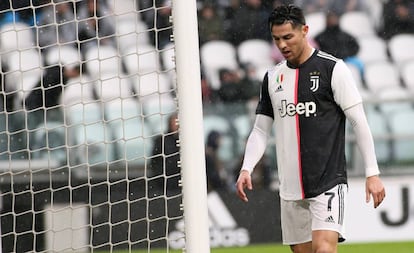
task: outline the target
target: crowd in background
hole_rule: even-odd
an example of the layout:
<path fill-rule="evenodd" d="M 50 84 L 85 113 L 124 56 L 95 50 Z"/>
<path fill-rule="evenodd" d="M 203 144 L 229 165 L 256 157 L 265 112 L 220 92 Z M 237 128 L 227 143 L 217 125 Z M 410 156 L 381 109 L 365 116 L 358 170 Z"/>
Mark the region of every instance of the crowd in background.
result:
<path fill-rule="evenodd" d="M 303 8 L 306 14 L 323 11 L 327 14 L 327 28 L 310 41 L 314 46 L 356 65 L 360 71 L 364 71 L 363 66 L 357 58 L 359 47 L 357 40 L 351 35 L 340 29 L 338 22 L 340 16 L 349 11 L 361 11 L 372 15 L 368 1 L 362 0 L 350 0 L 344 1 L 324 0 L 197 0 L 200 48 L 209 41 L 220 40 L 229 42 L 236 47 L 245 40 L 258 39 L 272 43 L 267 22 L 268 15 L 275 6 L 284 3 L 294 3 Z M 111 15 L 111 0 L 82 0 L 78 1 L 58 0 L 16 0 L 12 1 L 0 1 L 0 26 L 15 22 L 23 22 L 34 28 L 36 44 L 44 53 L 58 43 L 73 46 L 83 54 L 91 47 L 106 45 L 118 48 L 116 37 L 115 16 Z M 251 65 L 241 63 L 238 69 L 220 69 L 219 74 L 220 85 L 217 89 L 211 87 L 203 72 L 202 89 L 204 103 L 246 103 L 255 99 L 259 95 L 260 80 L 252 78 L 249 73 Z M 171 9 L 171 0 L 138 0 L 135 5 L 137 9 L 135 13 L 138 21 L 144 23 L 149 29 L 145 31 L 149 36 L 149 43 L 161 51 L 171 42 L 172 28 L 170 21 Z M 382 10 L 379 20 L 381 21 L 376 27 L 378 36 L 386 40 L 399 33 L 414 33 L 414 2 L 409 0 L 381 0 Z M 214 131 L 208 134 L 206 151 L 207 171 L 210 188 L 227 188 L 226 173 L 216 154 L 220 144 L 220 133 Z M 270 186 L 269 166 L 265 157 L 261 163 L 263 168 L 258 172 L 263 174 L 257 178 L 265 188 Z M 64 78 L 65 71 L 61 69 L 53 69 L 54 77 L 44 77 L 45 81 L 39 82 L 38 86 L 47 84 L 54 85 Z M 282 60 L 275 47 L 272 55 L 274 64 Z M 56 106 L 56 100 L 51 105 L 45 104 L 37 105 L 34 100 L 35 107 Z M 59 90 L 45 95 L 59 97 Z M 44 101 L 44 95 L 38 94 L 38 100 Z M 3 72 L 7 72 L 7 65 L 2 65 Z M 83 72 L 88 70 L 82 67 Z M 81 74 L 76 72 L 70 75 Z M 234 168 L 235 173 L 239 168 Z"/>
<path fill-rule="evenodd" d="M 330 0 L 314 0 L 310 1 L 296 0 L 197 0 L 200 48 L 208 41 L 217 40 L 223 40 L 231 43 L 236 47 L 245 40 L 258 39 L 272 43 L 267 23 L 267 16 L 273 8 L 282 3 L 294 3 L 304 9 L 306 14 L 324 11 L 328 16 L 327 29 L 312 41 L 313 45 L 329 53 L 357 64 L 358 68 L 363 72 L 363 67 L 355 57 L 358 51 L 358 43 L 352 36 L 339 29 L 338 20 L 343 13 L 353 11 L 361 11 L 372 17 L 369 1 L 355 0 L 338 1 Z M 100 45 L 111 45 L 118 48 L 116 37 L 115 16 L 111 15 L 111 0 L 84 0 L 78 1 L 56 0 L 17 0 L 13 1 L 0 1 L 0 26 L 12 22 L 23 22 L 35 27 L 36 43 L 42 50 L 46 51 L 57 43 L 71 45 L 79 49 L 84 53 L 88 47 Z M 222 69 L 220 75 L 221 89 L 213 88 L 207 83 L 203 83 L 203 97 L 205 102 L 234 102 L 246 101 L 254 97 L 258 92 L 257 80 L 252 80 L 249 74 L 249 65 L 241 64 L 238 70 Z M 170 21 L 171 9 L 171 0 L 140 0 L 134 5 L 137 9 L 136 16 L 139 22 L 145 23 L 150 43 L 160 50 L 171 42 L 172 29 Z M 414 2 L 406 0 L 395 0 L 381 1 L 382 6 L 380 20 L 376 27 L 378 36 L 387 39 L 398 33 L 414 33 Z M 282 59 L 274 48 L 273 58 L 275 64 Z"/>

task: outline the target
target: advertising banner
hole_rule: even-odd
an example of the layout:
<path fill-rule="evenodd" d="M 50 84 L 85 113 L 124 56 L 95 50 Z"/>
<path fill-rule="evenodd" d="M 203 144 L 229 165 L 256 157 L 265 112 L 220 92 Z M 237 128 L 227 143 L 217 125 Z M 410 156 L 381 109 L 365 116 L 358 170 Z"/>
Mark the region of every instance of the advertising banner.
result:
<path fill-rule="evenodd" d="M 361 180 L 353 179 L 349 181 L 349 195 L 347 208 L 346 233 L 348 242 L 400 241 L 414 241 L 414 177 L 382 177 L 386 190 L 386 197 L 380 207 L 374 210 L 372 199 L 370 203 L 365 203 L 365 180 Z"/>

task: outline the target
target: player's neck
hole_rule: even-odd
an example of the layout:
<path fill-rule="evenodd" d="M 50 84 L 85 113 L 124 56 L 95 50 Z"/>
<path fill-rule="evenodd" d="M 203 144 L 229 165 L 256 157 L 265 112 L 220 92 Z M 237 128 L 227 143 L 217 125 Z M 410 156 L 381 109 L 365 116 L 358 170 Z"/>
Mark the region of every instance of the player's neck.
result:
<path fill-rule="evenodd" d="M 296 67 L 300 66 L 301 65 L 309 59 L 312 55 L 315 49 L 313 47 L 312 48 L 308 42 L 304 47 L 300 55 L 296 60 L 295 62 L 289 62 L 291 66 Z"/>
<path fill-rule="evenodd" d="M 309 45 L 309 43 L 306 43 L 306 44 L 301 55 L 299 59 L 298 65 L 300 65 L 307 61 L 312 55 L 314 51 L 314 48 Z"/>

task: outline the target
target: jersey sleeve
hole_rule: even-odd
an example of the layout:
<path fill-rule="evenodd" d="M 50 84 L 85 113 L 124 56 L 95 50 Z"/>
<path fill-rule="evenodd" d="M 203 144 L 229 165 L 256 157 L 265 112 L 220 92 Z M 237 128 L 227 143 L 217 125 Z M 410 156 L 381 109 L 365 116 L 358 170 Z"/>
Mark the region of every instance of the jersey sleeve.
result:
<path fill-rule="evenodd" d="M 272 105 L 269 93 L 268 84 L 269 80 L 268 75 L 268 73 L 266 73 L 263 80 L 260 92 L 260 95 L 258 105 L 256 109 L 256 114 L 262 114 L 270 117 L 274 120 L 274 114 Z"/>
<path fill-rule="evenodd" d="M 241 170 L 247 170 L 250 174 L 253 172 L 254 168 L 264 154 L 267 144 L 267 140 L 269 135 L 271 131 L 273 120 L 269 117 L 262 115 L 257 115 L 253 128 L 248 138 L 246 145 L 244 157 L 242 166 Z"/>
<path fill-rule="evenodd" d="M 361 152 L 362 156 L 365 166 L 365 173 L 367 177 L 380 174 L 376 158 L 374 142 L 372 136 L 364 111 L 362 104 L 353 107 L 346 110 L 345 114 L 347 118 L 350 122 L 354 130 L 356 137 L 357 144 Z"/>
<path fill-rule="evenodd" d="M 343 61 L 344 60 L 339 60 L 335 65 L 333 70 L 332 79 L 332 89 L 335 101 L 343 110 L 345 110 L 357 104 L 362 103 L 362 99 L 357 87 L 355 80 L 350 70 L 347 66 Z"/>

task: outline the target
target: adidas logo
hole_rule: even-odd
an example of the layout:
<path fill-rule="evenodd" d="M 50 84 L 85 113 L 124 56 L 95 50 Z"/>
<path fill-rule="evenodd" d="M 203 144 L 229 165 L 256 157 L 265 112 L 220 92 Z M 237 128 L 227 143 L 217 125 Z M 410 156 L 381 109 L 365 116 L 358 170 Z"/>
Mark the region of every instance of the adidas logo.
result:
<path fill-rule="evenodd" d="M 325 219 L 325 222 L 331 223 L 335 223 L 335 221 L 333 217 L 331 216 L 329 216 L 329 217 Z"/>
<path fill-rule="evenodd" d="M 276 92 L 284 91 L 283 90 L 282 85 L 279 85 L 275 91 Z"/>
<path fill-rule="evenodd" d="M 208 194 L 207 198 L 210 232 L 210 245 L 212 248 L 221 247 L 239 247 L 248 245 L 250 241 L 250 236 L 248 230 L 239 226 L 229 210 L 217 192 L 213 191 Z M 183 219 L 176 222 L 175 226 L 175 230 L 168 234 L 171 249 L 181 249 L 185 246 L 184 235 L 184 221 Z"/>

